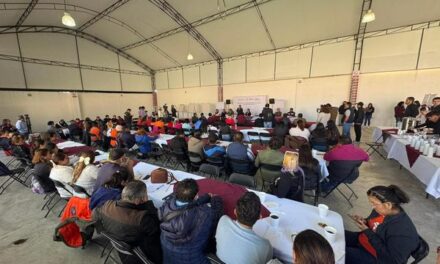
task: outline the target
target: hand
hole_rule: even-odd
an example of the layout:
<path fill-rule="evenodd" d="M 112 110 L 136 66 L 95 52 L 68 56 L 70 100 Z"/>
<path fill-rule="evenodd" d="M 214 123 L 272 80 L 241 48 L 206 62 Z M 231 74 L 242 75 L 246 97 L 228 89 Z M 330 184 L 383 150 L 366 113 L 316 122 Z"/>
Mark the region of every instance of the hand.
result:
<path fill-rule="evenodd" d="M 358 221 L 359 221 L 365 224 L 366 222 L 366 221 L 363 217 L 356 215 L 350 215 L 350 216 L 353 220 L 357 222 Z"/>
<path fill-rule="evenodd" d="M 361 221 L 357 221 L 355 222 L 359 229 L 362 231 L 369 229 L 369 228 L 366 224 L 365 222 Z"/>

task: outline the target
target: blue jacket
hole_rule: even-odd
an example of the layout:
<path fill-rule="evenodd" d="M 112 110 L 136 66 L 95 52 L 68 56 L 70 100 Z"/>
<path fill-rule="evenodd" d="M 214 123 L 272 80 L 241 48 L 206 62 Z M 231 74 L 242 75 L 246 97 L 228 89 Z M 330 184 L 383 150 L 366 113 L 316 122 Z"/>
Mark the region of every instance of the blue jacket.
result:
<path fill-rule="evenodd" d="M 102 205 L 107 201 L 112 200 L 120 200 L 122 191 L 121 189 L 101 187 L 95 191 L 92 195 L 90 200 L 90 204 L 89 206 L 91 210 Z"/>
<path fill-rule="evenodd" d="M 223 157 L 226 152 L 225 148 L 221 146 L 215 145 L 205 145 L 203 148 L 204 153 L 206 157 Z"/>
<path fill-rule="evenodd" d="M 158 137 L 151 137 L 147 135 L 136 135 L 135 137 L 136 143 L 139 147 L 139 149 L 142 154 L 146 154 L 150 152 L 151 152 L 151 147 L 150 143 L 154 141 Z"/>
<path fill-rule="evenodd" d="M 163 222 L 160 225 L 161 231 L 161 241 L 164 259 L 164 264 L 210 264 L 210 262 L 203 252 L 208 244 L 208 240 L 213 232 L 214 223 L 218 219 L 221 214 L 222 208 L 222 200 L 218 197 L 212 199 L 207 195 L 201 197 L 196 201 L 188 205 L 186 205 L 180 207 L 176 205 L 176 200 L 174 197 L 167 200 L 159 210 L 159 220 Z M 192 207 L 179 215 L 166 222 L 163 221 L 164 217 L 174 211 L 183 209 L 187 206 Z M 211 199 L 211 207 L 207 204 Z"/>

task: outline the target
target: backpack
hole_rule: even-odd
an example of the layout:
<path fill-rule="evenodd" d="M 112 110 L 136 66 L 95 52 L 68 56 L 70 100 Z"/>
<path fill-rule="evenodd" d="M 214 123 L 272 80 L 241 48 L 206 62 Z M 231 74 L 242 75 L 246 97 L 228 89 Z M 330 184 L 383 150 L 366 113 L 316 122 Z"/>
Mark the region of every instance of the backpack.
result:
<path fill-rule="evenodd" d="M 61 223 L 55 228 L 54 241 L 63 241 L 67 246 L 76 248 L 80 247 L 84 248 L 88 240 L 91 240 L 94 230 L 94 223 L 96 222 L 91 220 L 92 212 L 89 207 L 90 198 L 82 198 L 74 196 L 70 198 L 61 217 Z"/>
<path fill-rule="evenodd" d="M 43 188 L 36 178 L 33 176 L 32 175 L 31 182 L 31 189 L 33 193 L 40 194 L 45 194 L 45 192 Z"/>

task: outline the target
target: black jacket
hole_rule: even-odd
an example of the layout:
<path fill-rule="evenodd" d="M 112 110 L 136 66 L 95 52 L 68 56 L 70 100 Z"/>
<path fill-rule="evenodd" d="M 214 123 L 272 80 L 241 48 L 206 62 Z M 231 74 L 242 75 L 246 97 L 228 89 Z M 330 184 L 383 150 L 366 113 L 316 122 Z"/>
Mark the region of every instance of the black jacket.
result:
<path fill-rule="evenodd" d="M 404 117 L 417 117 L 417 116 L 419 113 L 418 106 L 415 104 L 411 104 L 407 106 L 404 113 Z"/>
<path fill-rule="evenodd" d="M 355 124 L 362 124 L 364 119 L 365 113 L 363 108 L 358 108 L 360 109 L 355 110 L 355 114 L 354 121 Z"/>
<path fill-rule="evenodd" d="M 47 193 L 52 192 L 56 190 L 55 186 L 52 180 L 49 178 L 50 172 L 52 168 L 49 162 L 43 163 L 45 162 L 43 162 L 35 164 L 33 169 L 34 171 L 34 176 L 43 189 L 45 193 Z"/>
<path fill-rule="evenodd" d="M 262 111 L 263 118 L 264 122 L 269 122 L 273 121 L 274 116 L 273 111 L 272 109 L 268 107 L 264 107 Z"/>
<path fill-rule="evenodd" d="M 127 243 L 133 246 L 139 246 L 150 260 L 156 263 L 162 263 L 162 253 L 160 239 L 160 223 L 158 219 L 157 209 L 154 206 L 152 201 L 137 205 L 123 201 L 108 201 L 103 205 L 95 209 L 92 214 L 93 220 L 97 221 L 97 231 L 104 231 L 112 235 L 117 239 Z"/>
<path fill-rule="evenodd" d="M 416 250 L 419 244 L 419 240 L 417 231 L 413 223 L 406 213 L 402 210 L 399 214 L 385 217 L 384 222 L 377 227 L 376 232 L 373 232 L 370 228 L 362 232 L 366 234 L 370 243 L 376 251 L 378 264 L 400 264 L 407 263 L 411 253 Z M 374 209 L 367 219 L 377 217 L 378 214 Z"/>
<path fill-rule="evenodd" d="M 187 157 L 188 153 L 188 145 L 184 137 L 176 136 L 170 142 L 170 148 L 174 151 L 180 153 L 184 153 Z"/>

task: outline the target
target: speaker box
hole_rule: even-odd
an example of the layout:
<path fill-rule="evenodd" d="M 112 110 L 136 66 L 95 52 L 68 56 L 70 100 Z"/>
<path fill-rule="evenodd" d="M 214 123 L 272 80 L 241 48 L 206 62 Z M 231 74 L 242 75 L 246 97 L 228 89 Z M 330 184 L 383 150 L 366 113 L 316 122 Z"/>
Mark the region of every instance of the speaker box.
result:
<path fill-rule="evenodd" d="M 227 99 L 226 102 L 227 105 L 231 104 L 231 100 L 229 99 Z"/>
<path fill-rule="evenodd" d="M 270 98 L 269 100 L 269 104 L 275 104 L 275 99 L 274 98 Z"/>

